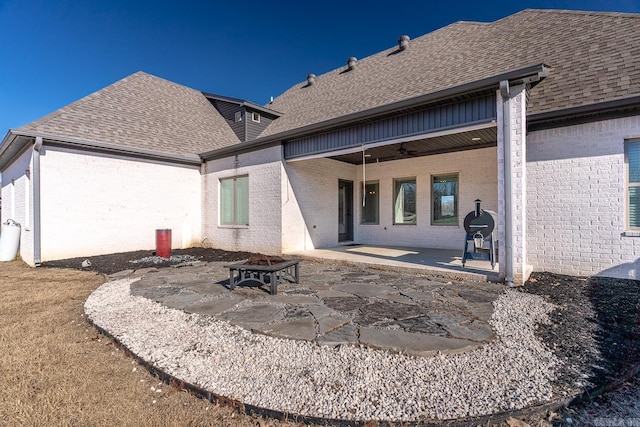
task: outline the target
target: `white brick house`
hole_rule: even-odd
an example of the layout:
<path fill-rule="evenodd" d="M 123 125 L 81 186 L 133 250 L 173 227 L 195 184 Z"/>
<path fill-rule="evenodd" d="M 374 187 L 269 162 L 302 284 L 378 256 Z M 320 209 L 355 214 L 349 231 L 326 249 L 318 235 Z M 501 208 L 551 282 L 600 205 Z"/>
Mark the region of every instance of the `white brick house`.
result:
<path fill-rule="evenodd" d="M 9 131 L 0 148 L 0 170 L 2 174 L 2 194 L 6 208 L 1 220 L 14 219 L 22 225 L 20 255 L 25 262 L 34 265 L 50 260 L 151 248 L 155 247 L 155 228 L 172 228 L 172 245 L 177 248 L 200 245 L 202 233 L 200 156 L 188 152 L 196 152 L 215 143 L 203 139 L 212 137 L 220 141 L 235 143 L 239 140 L 200 92 L 142 73 L 137 73 L 21 128 Z"/>
<path fill-rule="evenodd" d="M 465 233 L 461 223 L 478 198 L 498 215 L 499 276 L 509 282 L 521 282 L 532 269 L 580 275 L 604 274 L 635 278 L 640 274 L 640 121 L 640 15 L 629 14 L 527 10 L 492 23 L 458 22 L 413 40 L 403 37 L 394 47 L 298 83 L 266 106 L 196 91 L 139 72 L 28 126 L 9 131 L 0 148 L 0 170 L 2 174 L 2 217 L 25 221 L 20 254 L 31 265 L 50 259 L 153 247 L 154 228 L 173 228 L 174 248 L 204 243 L 222 249 L 281 254 L 335 246 L 343 242 L 460 250 Z"/>

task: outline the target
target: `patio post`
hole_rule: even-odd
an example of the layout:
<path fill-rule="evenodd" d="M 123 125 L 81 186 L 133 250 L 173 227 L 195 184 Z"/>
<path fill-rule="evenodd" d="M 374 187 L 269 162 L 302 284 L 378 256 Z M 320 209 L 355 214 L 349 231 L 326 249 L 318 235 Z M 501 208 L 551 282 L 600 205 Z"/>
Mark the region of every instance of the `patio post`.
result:
<path fill-rule="evenodd" d="M 499 275 L 510 286 L 523 284 L 531 269 L 526 263 L 526 86 L 522 84 L 510 87 L 508 81 L 502 81 L 497 97 L 498 141 L 498 195 Z"/>

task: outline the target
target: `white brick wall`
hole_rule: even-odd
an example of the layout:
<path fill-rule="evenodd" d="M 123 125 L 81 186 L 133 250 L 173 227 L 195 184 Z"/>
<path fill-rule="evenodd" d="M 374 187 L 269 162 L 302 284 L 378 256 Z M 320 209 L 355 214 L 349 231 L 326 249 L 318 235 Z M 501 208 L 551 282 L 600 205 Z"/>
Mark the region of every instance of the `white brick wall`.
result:
<path fill-rule="evenodd" d="M 277 255 L 281 254 L 282 230 L 281 202 L 282 178 L 281 147 L 277 146 L 228 158 L 207 162 L 203 178 L 203 236 L 205 245 L 221 249 L 249 251 Z M 219 179 L 248 174 L 249 180 L 249 226 L 219 226 Z"/>
<path fill-rule="evenodd" d="M 636 116 L 533 132 L 528 135 L 527 164 L 528 258 L 535 270 L 577 275 L 587 275 L 600 274 L 640 279 L 640 237 L 625 237 L 625 190 L 624 139 L 640 138 L 640 116 Z"/>
<path fill-rule="evenodd" d="M 514 272 L 517 280 L 524 282 L 529 275 L 530 267 L 527 257 L 527 243 L 526 226 L 527 222 L 526 199 L 527 180 L 526 169 L 526 148 L 527 144 L 526 127 L 526 90 L 524 85 L 512 89 L 513 95 L 511 106 L 512 108 L 511 117 L 512 128 L 511 133 L 513 149 L 512 162 L 514 205 L 514 219 L 513 223 L 515 268 Z"/>
<path fill-rule="evenodd" d="M 483 199 L 483 208 L 498 211 L 498 148 L 491 148 L 367 165 L 367 180 L 380 182 L 380 225 L 360 225 L 360 190 L 363 168 L 328 159 L 306 160 L 282 164 L 280 148 L 270 149 L 239 156 L 237 168 L 233 158 L 209 162 L 205 179 L 205 233 L 214 247 L 276 253 L 335 246 L 338 242 L 337 215 L 337 196 L 338 178 L 354 182 L 355 241 L 362 243 L 460 249 L 464 238 L 462 220 L 477 198 Z M 640 118 L 619 119 L 532 133 L 526 136 L 527 152 L 521 152 L 525 144 L 522 103 L 525 92 L 516 92 L 512 113 L 515 173 L 515 218 L 514 222 L 516 269 L 518 275 L 526 269 L 523 263 L 532 264 L 535 270 L 545 270 L 571 274 L 592 274 L 601 272 L 634 276 L 634 263 L 640 253 L 640 238 L 624 237 L 624 138 L 640 137 Z M 250 227 L 232 228 L 218 226 L 217 195 L 219 178 L 245 174 L 250 175 Z M 460 181 L 459 225 L 451 227 L 430 226 L 431 203 L 430 184 L 432 175 L 458 172 Z M 393 178 L 416 176 L 418 191 L 418 224 L 414 226 L 393 226 L 392 221 L 392 194 Z"/>
<path fill-rule="evenodd" d="M 33 252 L 33 243 L 34 245 L 32 224 L 33 218 L 33 210 L 32 187 L 29 183 L 29 190 L 27 194 L 26 176 L 25 171 L 31 169 L 32 155 L 32 149 L 29 145 L 29 149 L 23 153 L 8 167 L 2 171 L 2 215 L 1 222 L 4 223 L 8 219 L 12 219 L 21 224 L 21 230 L 19 254 L 22 259 L 28 264 L 33 265 L 34 261 Z M 25 216 L 25 198 L 29 196 L 29 214 Z"/>
<path fill-rule="evenodd" d="M 201 184 L 199 168 L 187 167 L 99 155 L 76 151 L 45 147 L 41 158 L 41 169 L 42 261 L 134 250 L 155 249 L 155 230 L 161 228 L 172 228 L 172 248 L 199 246 L 201 239 Z"/>
<path fill-rule="evenodd" d="M 512 204 L 512 232 L 513 278 L 515 284 L 522 284 L 527 277 L 531 267 L 527 258 L 526 227 L 527 222 L 526 199 L 527 180 L 526 169 L 526 148 L 527 144 L 526 125 L 526 96 L 525 87 L 521 86 L 511 87 L 509 104 L 511 163 L 511 195 L 505 194 L 504 180 L 505 173 L 504 162 L 505 144 L 503 130 L 503 100 L 499 91 L 497 92 L 498 154 L 498 194 L 499 198 L 498 215 L 499 220 L 498 229 L 499 241 L 503 242 L 499 247 L 499 274 L 501 279 L 506 278 L 506 230 L 505 219 L 507 214 L 505 200 L 509 196 Z"/>
<path fill-rule="evenodd" d="M 291 162 L 285 166 L 289 180 L 288 196 L 290 207 L 283 201 L 286 218 L 283 228 L 285 233 L 286 251 L 330 247 L 338 244 L 338 179 L 354 181 L 354 205 L 355 219 L 354 240 L 359 243 L 451 249 L 463 249 L 465 233 L 462 223 L 465 215 L 474 209 L 474 199 L 481 198 L 483 208 L 497 211 L 497 161 L 495 148 L 482 149 L 395 161 L 367 164 L 366 181 L 379 181 L 380 188 L 379 225 L 360 225 L 360 212 L 362 177 L 362 166 L 355 166 L 329 159 L 319 159 Z M 455 226 L 431 226 L 431 175 L 459 173 L 459 223 Z M 393 225 L 393 178 L 416 177 L 418 197 L 417 202 L 417 225 Z"/>
<path fill-rule="evenodd" d="M 495 148 L 481 149 L 374 164 L 367 165 L 366 176 L 367 181 L 378 180 L 380 185 L 380 196 L 379 201 L 380 225 L 360 225 L 356 228 L 358 241 L 362 243 L 463 250 L 465 235 L 463 221 L 466 214 L 475 208 L 474 200 L 481 199 L 483 209 L 497 211 L 497 161 Z M 458 224 L 454 226 L 431 226 L 431 207 L 432 203 L 431 186 L 431 175 L 440 175 L 458 172 L 459 182 L 459 201 Z M 393 179 L 405 177 L 416 177 L 417 193 L 417 225 L 393 225 Z M 356 200 L 360 202 L 361 193 L 362 169 L 358 168 L 359 176 Z M 360 222 L 360 209 L 356 220 Z"/>
<path fill-rule="evenodd" d="M 283 181 L 285 192 L 283 196 L 283 251 L 288 252 L 318 248 L 332 247 L 338 245 L 338 183 L 340 179 L 351 181 L 356 181 L 356 167 L 350 164 L 329 159 L 316 159 L 290 162 L 284 166 L 286 175 Z M 354 236 L 357 240 L 357 230 L 354 230 Z"/>
<path fill-rule="evenodd" d="M 474 199 L 481 198 L 485 209 L 497 210 L 497 167 L 496 148 L 491 148 L 367 165 L 366 179 L 380 181 L 380 225 L 360 225 L 360 203 L 363 168 L 326 158 L 282 163 L 280 147 L 275 147 L 242 155 L 235 158 L 208 161 L 203 179 L 203 232 L 207 245 L 228 250 L 242 250 L 276 254 L 336 246 L 338 242 L 338 180 L 345 180 L 354 182 L 354 209 L 355 217 L 354 240 L 360 243 L 426 247 L 462 250 L 465 235 L 462 223 L 464 216 L 474 208 Z M 219 178 L 249 175 L 250 209 L 248 227 L 219 226 L 218 211 Z M 431 175 L 459 173 L 459 224 L 455 226 L 431 226 Z M 393 178 L 416 176 L 418 189 L 418 224 L 409 226 L 392 225 Z"/>

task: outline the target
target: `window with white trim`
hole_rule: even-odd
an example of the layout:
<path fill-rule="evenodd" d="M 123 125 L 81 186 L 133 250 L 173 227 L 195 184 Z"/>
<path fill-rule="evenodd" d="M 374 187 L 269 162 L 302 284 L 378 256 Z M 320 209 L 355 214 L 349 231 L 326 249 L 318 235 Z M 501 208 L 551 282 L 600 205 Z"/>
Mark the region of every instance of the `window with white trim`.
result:
<path fill-rule="evenodd" d="M 220 225 L 249 225 L 249 198 L 248 175 L 224 179 L 220 179 Z"/>
<path fill-rule="evenodd" d="M 240 111 L 236 111 L 234 115 L 234 122 L 241 122 L 242 120 L 242 112 Z"/>
<path fill-rule="evenodd" d="M 394 179 L 394 210 L 393 221 L 394 225 L 409 224 L 417 224 L 416 197 L 416 179 L 413 178 Z"/>
<path fill-rule="evenodd" d="M 260 114 L 257 112 L 252 112 L 251 118 L 252 116 L 252 121 L 255 122 L 260 123 Z"/>
<path fill-rule="evenodd" d="M 626 196 L 627 212 L 627 227 L 629 230 L 640 231 L 640 141 L 627 141 L 625 144 L 625 156 L 627 176 L 627 192 Z"/>
<path fill-rule="evenodd" d="M 458 225 L 458 174 L 442 175 L 432 176 L 432 208 L 431 225 Z"/>

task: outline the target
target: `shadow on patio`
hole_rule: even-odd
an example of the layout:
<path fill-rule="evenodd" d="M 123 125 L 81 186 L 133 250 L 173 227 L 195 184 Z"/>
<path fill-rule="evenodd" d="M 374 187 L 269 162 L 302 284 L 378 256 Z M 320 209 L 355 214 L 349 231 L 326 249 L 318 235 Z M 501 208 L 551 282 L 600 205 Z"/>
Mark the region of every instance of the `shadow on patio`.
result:
<path fill-rule="evenodd" d="M 476 260 L 467 260 L 464 268 L 462 264 L 462 251 L 438 249 L 398 247 L 358 244 L 344 245 L 331 248 L 317 249 L 299 252 L 286 253 L 285 256 L 309 259 L 335 261 L 351 265 L 359 265 L 386 270 L 441 276 L 459 280 L 491 281 L 495 282 L 499 281 L 498 264 L 492 270 L 490 261 Z"/>

